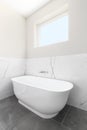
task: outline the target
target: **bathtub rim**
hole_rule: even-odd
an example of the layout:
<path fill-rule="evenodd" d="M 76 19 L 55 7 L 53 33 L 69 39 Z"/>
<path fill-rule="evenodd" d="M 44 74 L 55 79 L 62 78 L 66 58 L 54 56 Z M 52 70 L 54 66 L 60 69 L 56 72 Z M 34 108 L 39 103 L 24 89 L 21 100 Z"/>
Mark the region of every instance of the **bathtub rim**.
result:
<path fill-rule="evenodd" d="M 14 83 L 15 82 L 19 84 L 24 85 L 28 87 L 28 86 L 31 87 L 43 90 L 51 92 L 66 92 L 72 90 L 74 86 L 73 83 L 72 83 L 68 81 L 57 79 L 44 77 L 37 76 L 31 75 L 23 75 L 25 76 L 20 76 L 13 78 L 11 78 L 11 81 Z M 62 81 L 71 85 L 70 86 L 68 89 L 62 90 L 64 89 L 60 90 L 56 90 L 54 89 L 50 90 L 52 89 L 42 88 L 38 86 L 39 87 L 35 86 L 30 85 L 32 84 L 22 82 L 17 80 L 20 78 L 24 78 L 22 77 L 38 77 L 44 79 L 57 80 L 55 81 L 59 80 L 57 81 Z M 13 86 L 14 88 L 14 85 Z"/>

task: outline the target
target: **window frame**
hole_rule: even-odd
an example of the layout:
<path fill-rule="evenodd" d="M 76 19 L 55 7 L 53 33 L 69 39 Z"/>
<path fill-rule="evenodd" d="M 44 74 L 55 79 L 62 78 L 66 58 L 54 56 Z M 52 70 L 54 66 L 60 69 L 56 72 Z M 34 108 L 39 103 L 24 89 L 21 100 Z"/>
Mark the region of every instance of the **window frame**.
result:
<path fill-rule="evenodd" d="M 62 42 L 54 43 L 47 45 L 41 46 L 39 45 L 39 41 L 38 36 L 39 38 L 38 34 L 39 32 L 39 28 L 43 23 L 43 25 L 49 23 L 50 23 L 55 20 L 64 16 L 69 15 L 68 6 L 68 4 L 64 5 L 61 9 L 59 9 L 55 12 L 51 13 L 51 14 L 46 16 L 42 18 L 37 21 L 36 22 L 34 26 L 34 46 L 33 44 L 34 48 L 43 47 L 44 47 L 56 44 L 63 43 L 64 43 L 64 41 Z M 65 42 L 66 42 L 66 41 L 65 40 Z"/>

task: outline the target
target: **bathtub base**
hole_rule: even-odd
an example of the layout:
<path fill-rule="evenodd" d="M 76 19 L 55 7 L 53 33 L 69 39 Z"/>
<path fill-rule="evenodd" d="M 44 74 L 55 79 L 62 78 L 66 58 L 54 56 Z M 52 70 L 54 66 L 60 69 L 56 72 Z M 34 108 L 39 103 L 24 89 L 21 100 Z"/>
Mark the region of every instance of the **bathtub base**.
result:
<path fill-rule="evenodd" d="M 33 109 L 22 102 L 23 101 L 18 100 L 19 103 L 34 113 L 39 116 L 45 119 L 49 119 L 55 117 L 59 112 L 52 114 L 49 115 L 41 113 Z"/>

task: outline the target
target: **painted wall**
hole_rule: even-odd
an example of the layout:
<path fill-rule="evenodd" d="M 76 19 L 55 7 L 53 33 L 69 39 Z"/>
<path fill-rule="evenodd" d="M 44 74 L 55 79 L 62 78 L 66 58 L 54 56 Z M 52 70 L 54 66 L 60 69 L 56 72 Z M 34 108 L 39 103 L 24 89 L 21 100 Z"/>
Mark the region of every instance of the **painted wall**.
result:
<path fill-rule="evenodd" d="M 37 57 L 52 56 L 57 55 L 61 52 L 60 49 L 64 46 L 68 44 L 68 42 L 63 44 L 58 44 L 57 46 L 57 44 L 49 46 L 43 47 L 34 48 L 34 43 L 35 39 L 34 41 L 35 26 L 36 22 L 40 20 L 49 15 L 54 14 L 52 13 L 58 11 L 58 7 L 59 9 L 67 3 L 67 0 L 52 0 L 52 2 L 51 2 L 42 8 L 37 11 L 37 12 L 30 16 L 27 20 L 27 57 Z"/>
<path fill-rule="evenodd" d="M 14 12 L 11 8 L 1 4 L 0 2 L 0 57 L 8 57 L 23 58 L 25 57 L 25 45 L 26 47 L 25 40 L 25 25 L 26 27 L 25 19 L 18 14 L 19 13 Z"/>
<path fill-rule="evenodd" d="M 0 3 L 0 99 L 6 98 L 7 97 L 13 95 L 13 90 L 11 80 L 12 77 L 15 77 L 20 75 L 24 75 L 25 65 L 25 54 L 26 48 L 25 50 L 26 45 L 25 40 L 25 19 L 18 14 L 19 13 L 14 12 L 11 8 L 4 5 Z"/>
<path fill-rule="evenodd" d="M 87 53 L 87 40 L 86 36 L 87 32 L 87 16 L 86 14 L 87 10 L 86 6 L 87 4 L 87 0 L 67 0 L 69 1 L 65 0 L 53 0 L 53 1 L 44 7 L 39 10 L 31 16 L 28 18 L 27 23 L 27 55 L 29 57 L 43 57 L 50 56 L 67 55 L 83 53 Z M 50 14 L 55 11 L 62 7 L 65 3 L 67 3 L 69 4 L 69 41 L 64 43 L 57 44 L 49 46 L 36 48 L 33 47 L 34 41 L 34 26 L 35 22 L 44 17 L 45 15 L 45 17 L 49 14 Z"/>

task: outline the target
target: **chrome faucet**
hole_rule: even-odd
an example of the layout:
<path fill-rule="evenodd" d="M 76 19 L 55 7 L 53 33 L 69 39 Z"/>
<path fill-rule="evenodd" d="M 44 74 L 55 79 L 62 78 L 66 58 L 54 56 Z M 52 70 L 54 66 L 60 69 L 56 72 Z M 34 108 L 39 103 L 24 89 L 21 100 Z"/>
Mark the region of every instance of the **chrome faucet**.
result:
<path fill-rule="evenodd" d="M 48 71 L 41 71 L 38 73 L 48 73 Z"/>

